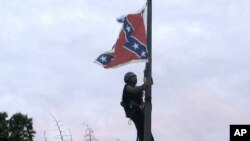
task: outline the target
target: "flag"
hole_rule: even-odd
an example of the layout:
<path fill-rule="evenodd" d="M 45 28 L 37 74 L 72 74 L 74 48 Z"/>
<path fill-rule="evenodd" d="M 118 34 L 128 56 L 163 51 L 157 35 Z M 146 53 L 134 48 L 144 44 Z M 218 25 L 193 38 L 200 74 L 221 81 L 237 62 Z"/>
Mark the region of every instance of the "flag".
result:
<path fill-rule="evenodd" d="M 117 20 L 118 22 L 123 24 L 121 31 L 117 40 L 115 44 L 112 48 L 111 51 L 106 52 L 98 56 L 94 63 L 96 63 L 104 67 L 105 68 L 112 68 L 121 66 L 129 63 L 138 62 L 147 62 L 148 60 L 147 40 L 146 31 L 146 25 L 144 15 L 146 14 L 146 10 L 144 9 L 138 13 L 132 14 L 130 14 L 124 17 L 122 17 Z"/>

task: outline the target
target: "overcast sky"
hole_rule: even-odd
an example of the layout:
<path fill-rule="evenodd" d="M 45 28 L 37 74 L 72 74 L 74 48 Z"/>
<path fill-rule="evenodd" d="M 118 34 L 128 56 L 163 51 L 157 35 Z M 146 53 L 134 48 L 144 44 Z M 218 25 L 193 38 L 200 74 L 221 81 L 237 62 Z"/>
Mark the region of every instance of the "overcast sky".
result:
<path fill-rule="evenodd" d="M 55 141 L 58 134 L 55 130 L 55 124 L 51 118 L 50 113 L 60 120 L 65 131 L 71 130 L 74 141 L 84 141 L 85 123 L 93 128 L 96 138 L 100 141 L 114 141 L 118 138 L 122 141 L 130 141 L 136 139 L 136 131 L 134 125 L 129 125 L 122 108 L 120 104 L 123 86 L 123 76 L 128 71 L 134 71 L 138 76 L 139 84 L 142 84 L 144 63 L 131 64 L 117 69 L 104 69 L 93 62 L 99 54 L 110 50 L 117 38 L 121 28 L 121 24 L 117 23 L 116 19 L 123 15 L 136 12 L 145 5 L 145 0 L 27 0 L 1 0 L 0 9 L 0 111 L 6 111 L 10 116 L 17 112 L 21 112 L 33 118 L 34 127 L 36 131 L 35 141 L 44 141 L 44 130 L 49 141 Z M 154 82 L 152 94 L 153 98 L 152 131 L 156 141 L 229 141 L 229 124 L 250 124 L 250 59 L 249 55 L 250 51 L 250 0 L 153 0 L 153 74 Z"/>

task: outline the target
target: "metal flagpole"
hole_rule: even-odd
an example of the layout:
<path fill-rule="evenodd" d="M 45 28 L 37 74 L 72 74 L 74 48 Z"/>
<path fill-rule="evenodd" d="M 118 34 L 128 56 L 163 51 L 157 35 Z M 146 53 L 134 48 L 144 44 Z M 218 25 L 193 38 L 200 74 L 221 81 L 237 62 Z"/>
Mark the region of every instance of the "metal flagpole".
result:
<path fill-rule="evenodd" d="M 145 77 L 151 77 L 152 71 L 152 0 L 147 0 L 147 36 L 147 43 L 148 53 L 149 61 L 150 62 L 146 63 L 146 66 L 144 74 Z M 145 107 L 144 124 L 144 141 L 151 141 L 151 119 L 152 105 L 151 98 L 152 100 L 151 94 L 151 90 L 152 92 L 151 85 L 145 92 Z"/>

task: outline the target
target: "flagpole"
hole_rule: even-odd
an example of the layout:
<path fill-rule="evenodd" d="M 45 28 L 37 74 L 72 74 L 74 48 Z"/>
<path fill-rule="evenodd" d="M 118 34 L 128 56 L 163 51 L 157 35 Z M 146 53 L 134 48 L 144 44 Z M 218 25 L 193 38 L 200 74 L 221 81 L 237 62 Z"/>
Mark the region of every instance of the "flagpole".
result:
<path fill-rule="evenodd" d="M 147 63 L 146 64 L 144 75 L 146 77 L 151 77 L 152 73 L 152 0 L 147 0 L 147 44 L 148 52 L 149 62 Z M 152 105 L 151 98 L 152 100 L 151 91 L 152 93 L 151 85 L 145 92 L 145 107 L 144 124 L 144 141 L 151 141 L 151 119 Z"/>

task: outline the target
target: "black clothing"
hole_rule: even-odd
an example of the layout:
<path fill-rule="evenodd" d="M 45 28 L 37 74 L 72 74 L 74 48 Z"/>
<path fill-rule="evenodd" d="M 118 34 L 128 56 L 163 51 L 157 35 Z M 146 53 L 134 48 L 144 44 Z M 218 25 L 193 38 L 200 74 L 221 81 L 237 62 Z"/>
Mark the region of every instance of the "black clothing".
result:
<path fill-rule="evenodd" d="M 136 90 L 128 92 L 127 89 L 128 86 L 133 87 L 132 85 L 126 84 L 124 87 L 123 92 L 122 101 L 121 103 L 124 108 L 126 115 L 129 118 L 133 121 L 136 127 L 137 131 L 137 135 L 139 139 L 139 141 L 143 141 L 144 125 L 144 112 L 142 107 L 143 103 L 143 89 L 140 91 Z M 154 141 L 153 136 L 152 137 L 151 141 Z M 136 89 L 135 86 L 134 88 Z"/>
<path fill-rule="evenodd" d="M 125 104 L 129 104 L 130 101 L 132 101 L 139 105 L 143 104 L 143 91 L 140 91 L 135 93 L 126 91 L 127 86 L 129 86 L 127 83 L 124 87 L 123 91 L 123 95 L 122 100 Z"/>

